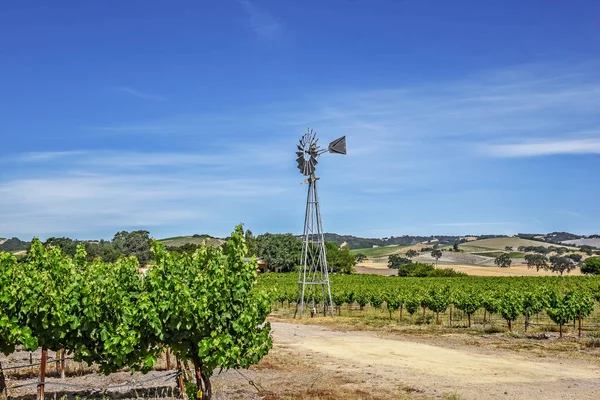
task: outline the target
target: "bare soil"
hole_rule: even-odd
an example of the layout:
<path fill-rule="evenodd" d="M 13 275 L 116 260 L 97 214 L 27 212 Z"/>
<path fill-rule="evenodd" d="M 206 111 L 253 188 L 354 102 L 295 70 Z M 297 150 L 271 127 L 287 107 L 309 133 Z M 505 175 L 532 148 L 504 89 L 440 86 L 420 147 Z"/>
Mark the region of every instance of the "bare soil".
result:
<path fill-rule="evenodd" d="M 530 400 L 553 399 L 600 399 L 600 351 L 584 351 L 569 340 L 545 340 L 538 345 L 533 339 L 514 339 L 506 336 L 449 334 L 443 332 L 403 333 L 388 331 L 355 331 L 344 329 L 336 319 L 325 318 L 309 319 L 298 323 L 272 321 L 274 348 L 260 363 L 249 370 L 216 372 L 212 379 L 215 399 L 249 400 L 316 399 L 325 400 L 348 399 L 386 400 L 391 399 L 526 399 Z M 56 383 L 47 387 L 47 398 L 58 398 L 65 394 L 70 398 L 170 398 L 177 395 L 172 371 L 165 371 L 165 360 L 160 360 L 157 370 L 145 375 L 139 373 L 121 372 L 107 376 L 97 374 L 94 369 L 71 361 L 67 363 L 67 379 L 63 380 L 57 376 L 54 362 L 48 364 L 49 375 L 47 381 Z M 36 382 L 35 370 L 7 371 L 8 387 Z M 18 352 L 1 360 L 4 367 L 28 363 L 30 353 Z M 9 391 L 9 397 L 21 399 L 35 398 L 35 385 Z M 125 386 L 106 390 L 85 390 L 68 385 L 100 387 L 120 384 Z M 39 359 L 39 350 L 34 356 L 34 363 Z"/>
<path fill-rule="evenodd" d="M 560 357 L 536 358 L 530 354 L 522 355 L 503 350 L 453 344 L 452 349 L 443 345 L 443 340 L 433 345 L 422 341 L 406 340 L 399 336 L 387 336 L 371 332 L 353 332 L 333 330 L 316 325 L 273 323 L 273 334 L 278 347 L 304 358 L 313 360 L 314 366 L 328 372 L 337 371 L 341 377 L 363 376 L 366 387 L 373 391 L 386 390 L 406 393 L 406 391 L 433 398 L 486 399 L 600 399 L 600 364 L 587 360 L 576 360 Z"/>

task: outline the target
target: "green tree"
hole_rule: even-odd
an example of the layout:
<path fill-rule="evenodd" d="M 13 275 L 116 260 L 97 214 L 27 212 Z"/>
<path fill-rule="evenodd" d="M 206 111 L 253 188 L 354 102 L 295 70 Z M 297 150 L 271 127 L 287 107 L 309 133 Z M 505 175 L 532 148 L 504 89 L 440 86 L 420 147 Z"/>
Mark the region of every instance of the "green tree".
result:
<path fill-rule="evenodd" d="M 44 243 L 45 246 L 49 246 L 56 247 L 60 248 L 63 254 L 73 257 L 75 254 L 78 242 L 72 239 L 65 237 L 58 238 L 56 237 L 49 237 Z"/>
<path fill-rule="evenodd" d="M 600 257 L 590 257 L 585 260 L 581 267 L 581 272 L 584 274 L 596 275 L 600 275 Z"/>
<path fill-rule="evenodd" d="M 158 313 L 157 318 L 162 323 L 161 334 L 155 338 L 156 343 L 168 346 L 181 359 L 193 362 L 197 388 L 202 394 L 201 399 L 210 399 L 212 395 L 211 377 L 215 369 L 246 368 L 259 362 L 272 346 L 271 327 L 265 320 L 270 311 L 270 295 L 256 288 L 256 261 L 246 262 L 247 252 L 242 226 L 238 225 L 223 249 L 203 247 L 192 256 L 166 253 L 160 243 L 154 242 L 156 265 L 150 269 L 146 278 L 147 291 L 151 294 Z"/>
<path fill-rule="evenodd" d="M 151 258 L 151 240 L 148 231 L 144 230 L 131 231 L 133 232 L 122 231 L 115 234 L 112 241 L 113 245 L 118 251 L 126 256 L 135 256 L 142 265 L 147 264 Z"/>
<path fill-rule="evenodd" d="M 458 241 L 454 243 L 453 246 L 453 251 L 458 252 L 460 252 L 459 246 L 459 242 Z"/>
<path fill-rule="evenodd" d="M 406 252 L 406 258 L 407 256 L 410 260 L 411 259 L 418 256 L 419 254 L 416 250 L 412 249 L 411 249 Z"/>
<path fill-rule="evenodd" d="M 85 242 L 84 244 L 87 255 L 88 261 L 98 259 L 105 262 L 112 263 L 116 262 L 118 258 L 124 255 L 116 249 L 112 242 L 102 240 L 97 243 L 89 242 Z"/>
<path fill-rule="evenodd" d="M 572 253 L 567 256 L 570 259 L 574 262 L 576 263 L 580 263 L 581 262 L 583 257 L 582 256 L 581 254 Z"/>
<path fill-rule="evenodd" d="M 436 266 L 438 261 L 442 256 L 443 254 L 441 250 L 436 248 L 431 252 L 431 256 L 436 259 Z"/>
<path fill-rule="evenodd" d="M 357 253 L 355 257 L 357 263 L 360 263 L 367 259 L 367 256 L 361 253 Z"/>
<path fill-rule="evenodd" d="M 408 258 L 404 257 L 403 257 L 399 254 L 393 254 L 389 256 L 388 257 L 388 268 L 397 269 L 401 267 L 402 265 L 406 264 L 410 264 L 411 262 Z"/>
<path fill-rule="evenodd" d="M 513 250 L 513 247 L 511 246 L 505 246 L 505 251 L 510 252 L 514 251 Z"/>
<path fill-rule="evenodd" d="M 502 254 L 496 257 L 494 261 L 495 265 L 499 267 L 507 268 L 511 266 L 512 261 L 508 253 L 502 253 Z"/>
<path fill-rule="evenodd" d="M 576 264 L 570 259 L 566 257 L 558 256 L 551 256 L 549 260 L 550 262 L 550 270 L 554 272 L 558 272 L 561 276 L 566 271 L 568 274 L 572 270 L 576 268 Z"/>
<path fill-rule="evenodd" d="M 582 252 L 586 253 L 588 256 L 592 256 L 594 251 L 593 247 L 592 247 L 588 245 L 582 245 L 579 250 Z"/>
<path fill-rule="evenodd" d="M 349 248 L 347 247 L 340 248 L 336 243 L 332 242 L 325 242 L 327 263 L 332 272 L 340 273 L 345 274 L 350 274 L 354 272 L 354 267 L 356 264 L 356 257 L 351 253 Z"/>
<path fill-rule="evenodd" d="M 292 234 L 277 234 L 265 233 L 257 237 L 257 253 L 258 257 L 263 258 L 267 263 L 270 270 L 277 270 L 281 272 L 286 272 L 293 271 L 300 262 L 302 249 L 302 241 Z"/>
<path fill-rule="evenodd" d="M 245 232 L 245 239 L 248 250 L 248 254 L 251 258 L 253 256 L 256 257 L 257 255 L 257 239 L 253 234 L 251 230 L 247 229 Z"/>
<path fill-rule="evenodd" d="M 528 268 L 535 268 L 538 273 L 541 269 L 547 270 L 549 267 L 546 256 L 541 254 L 526 254 L 525 256 L 525 260 L 527 264 Z"/>

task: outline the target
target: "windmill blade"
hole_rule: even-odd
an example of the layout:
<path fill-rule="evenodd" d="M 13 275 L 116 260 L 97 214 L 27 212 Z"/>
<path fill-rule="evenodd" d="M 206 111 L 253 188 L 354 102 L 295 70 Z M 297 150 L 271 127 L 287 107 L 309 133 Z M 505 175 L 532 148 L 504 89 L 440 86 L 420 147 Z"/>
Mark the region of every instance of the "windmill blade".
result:
<path fill-rule="evenodd" d="M 318 163 L 317 159 L 312 157 L 311 157 L 309 161 L 310 166 L 314 169 Z"/>
<path fill-rule="evenodd" d="M 346 153 L 346 136 L 343 136 L 331 142 L 328 149 L 330 153 L 337 154 L 341 154 L 345 155 Z"/>
<path fill-rule="evenodd" d="M 301 151 L 297 151 L 299 152 L 296 152 L 296 154 L 298 157 L 302 157 L 304 154 L 305 153 Z"/>

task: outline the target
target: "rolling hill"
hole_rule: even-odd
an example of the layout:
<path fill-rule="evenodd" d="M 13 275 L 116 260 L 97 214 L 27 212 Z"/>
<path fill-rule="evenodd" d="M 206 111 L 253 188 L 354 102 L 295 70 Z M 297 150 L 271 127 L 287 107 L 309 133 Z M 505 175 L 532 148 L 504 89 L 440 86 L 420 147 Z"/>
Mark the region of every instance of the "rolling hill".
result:
<path fill-rule="evenodd" d="M 177 247 L 182 246 L 188 243 L 201 245 L 202 244 L 209 244 L 216 247 L 224 243 L 226 241 L 223 239 L 215 238 L 208 235 L 193 235 L 189 236 L 179 236 L 162 239 L 158 240 L 166 246 L 170 246 Z"/>
<path fill-rule="evenodd" d="M 506 237 L 500 238 L 483 239 L 472 241 L 467 244 L 458 246 L 466 251 L 473 251 L 477 248 L 484 250 L 504 250 L 506 246 L 509 246 L 516 250 L 521 246 L 541 246 L 546 247 L 555 246 L 561 246 L 554 243 L 543 242 L 534 240 L 524 239 L 516 237 Z M 569 247 L 568 245 L 564 245 L 565 247 Z"/>

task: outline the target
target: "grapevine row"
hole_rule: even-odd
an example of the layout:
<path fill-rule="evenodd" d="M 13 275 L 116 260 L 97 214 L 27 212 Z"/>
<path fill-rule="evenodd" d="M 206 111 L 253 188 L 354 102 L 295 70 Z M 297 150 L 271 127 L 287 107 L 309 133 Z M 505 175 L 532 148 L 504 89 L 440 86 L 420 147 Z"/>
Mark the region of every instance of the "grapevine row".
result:
<path fill-rule="evenodd" d="M 246 262 L 247 250 L 241 226 L 237 226 L 223 250 L 204 246 L 192 254 L 180 255 L 168 252 L 158 243 L 154 243 L 155 265 L 144 274 L 140 273 L 138 260 L 134 257 L 119 259 L 116 263 L 88 262 L 83 246 L 79 247 L 73 259 L 64 255 L 59 248 L 44 247 L 38 239 L 33 241 L 25 262 L 19 262 L 9 253 L 0 253 L 0 351 L 8 355 L 19 345 L 30 351 L 42 347 L 43 360 L 47 350 L 58 351 L 64 349 L 73 354 L 74 360 L 98 365 L 101 372 L 108 373 L 125 368 L 146 372 L 153 367 L 160 353 L 167 347 L 181 360 L 189 360 L 194 365 L 197 390 L 205 398 L 210 398 L 212 393 L 210 377 L 216 368 L 245 368 L 259 361 L 271 348 L 270 325 L 263 322 L 271 310 L 268 295 L 256 289 L 256 262 Z"/>
<path fill-rule="evenodd" d="M 376 309 L 387 309 L 391 320 L 393 312 L 406 310 L 411 316 L 420 309 L 433 311 L 439 324 L 439 313 L 445 313 L 451 306 L 467 315 L 469 328 L 471 324 L 471 316 L 481 309 L 487 314 L 498 314 L 506 321 L 508 329 L 512 331 L 514 321 L 523 316 L 526 329 L 532 316 L 544 311 L 559 328 L 561 337 L 564 324 L 577 319 L 580 323 L 598 307 L 600 300 L 600 277 L 496 277 L 426 278 L 406 278 L 365 275 L 344 276 L 336 275 L 331 277 L 332 299 L 335 307 L 339 312 L 342 306 L 357 304 L 361 310 L 368 305 Z M 274 290 L 272 300 L 282 303 L 286 301 L 290 304 L 295 304 L 297 300 L 297 276 L 293 274 L 268 274 L 260 277 L 260 285 Z M 315 301 L 322 302 L 317 293 Z M 308 302 L 313 299 L 308 297 L 304 300 Z"/>

